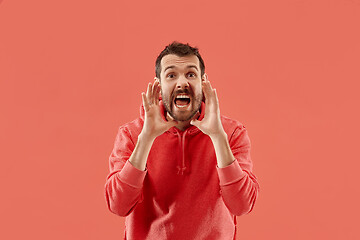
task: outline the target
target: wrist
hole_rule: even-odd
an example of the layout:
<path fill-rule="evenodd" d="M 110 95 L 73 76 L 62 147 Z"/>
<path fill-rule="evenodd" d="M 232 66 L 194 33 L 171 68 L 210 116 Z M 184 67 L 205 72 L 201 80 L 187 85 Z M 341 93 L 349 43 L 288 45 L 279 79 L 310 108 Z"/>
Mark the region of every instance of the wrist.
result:
<path fill-rule="evenodd" d="M 227 139 L 227 135 L 225 131 L 222 129 L 220 130 L 215 133 L 209 135 L 209 136 L 213 142 L 216 141 L 220 141 L 226 139 Z"/>
<path fill-rule="evenodd" d="M 156 137 L 153 136 L 147 133 L 142 131 L 139 135 L 138 138 L 140 141 L 145 142 L 152 142 L 154 141 Z"/>

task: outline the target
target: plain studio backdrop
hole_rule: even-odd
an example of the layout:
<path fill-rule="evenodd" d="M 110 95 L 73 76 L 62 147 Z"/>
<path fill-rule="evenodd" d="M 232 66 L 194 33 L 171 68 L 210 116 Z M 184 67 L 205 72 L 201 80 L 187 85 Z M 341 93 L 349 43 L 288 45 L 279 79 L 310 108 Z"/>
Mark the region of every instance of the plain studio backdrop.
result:
<path fill-rule="evenodd" d="M 104 196 L 104 185 L 108 171 L 108 161 L 119 126 L 138 117 L 142 92 L 153 79 L 155 58 L 166 45 L 175 40 L 198 46 L 204 59 L 209 79 L 217 90 L 222 114 L 240 121 L 247 127 L 252 146 L 251 154 L 261 190 L 253 212 L 237 218 L 238 240 L 277 240 L 360 239 L 358 224 L 360 193 L 359 115 L 360 45 L 360 0 L 332 0 L 178 1 L 65 0 L 61 1 L 35 0 L 0 0 L 0 141 L 1 150 L 0 184 L 1 194 L 0 203 L 1 239 L 77 239 L 91 240 L 108 239 L 123 239 L 124 219 L 108 211 Z"/>

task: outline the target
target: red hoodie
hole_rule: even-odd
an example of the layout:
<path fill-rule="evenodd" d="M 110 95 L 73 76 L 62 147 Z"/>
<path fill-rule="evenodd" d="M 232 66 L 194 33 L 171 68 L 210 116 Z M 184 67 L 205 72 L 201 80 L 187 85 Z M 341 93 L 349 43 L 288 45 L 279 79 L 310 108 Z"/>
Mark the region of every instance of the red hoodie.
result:
<path fill-rule="evenodd" d="M 246 129 L 241 123 L 221 115 L 222 126 L 227 134 L 230 146 L 235 159 L 231 164 L 223 168 L 218 168 L 215 152 L 211 139 L 196 127 L 192 126 L 183 131 L 173 127 L 155 139 L 148 157 L 145 171 L 138 170 L 128 161 L 134 149 L 144 122 L 144 110 L 141 106 L 139 118 L 120 127 L 115 140 L 114 147 L 109 159 L 109 166 L 110 172 L 105 183 L 105 198 L 110 211 L 120 216 L 126 217 L 124 239 L 131 240 L 166 240 L 231 240 L 236 238 L 236 217 L 251 212 L 258 195 L 259 187 L 256 176 L 252 172 L 252 162 L 250 156 L 250 140 Z M 205 103 L 201 104 L 199 120 L 204 117 Z M 166 111 L 160 100 L 164 120 Z"/>

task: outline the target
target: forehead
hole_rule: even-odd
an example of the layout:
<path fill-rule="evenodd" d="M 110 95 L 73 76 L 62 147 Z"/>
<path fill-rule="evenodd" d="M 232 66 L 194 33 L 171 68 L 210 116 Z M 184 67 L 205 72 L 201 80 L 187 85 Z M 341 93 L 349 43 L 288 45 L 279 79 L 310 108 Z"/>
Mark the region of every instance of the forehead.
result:
<path fill-rule="evenodd" d="M 163 72 L 168 66 L 173 66 L 177 68 L 185 68 L 189 66 L 197 66 L 198 69 L 200 69 L 199 66 L 199 60 L 197 56 L 195 55 L 181 56 L 183 57 L 178 56 L 174 54 L 169 54 L 165 56 L 164 56 L 161 61 L 161 68 Z"/>

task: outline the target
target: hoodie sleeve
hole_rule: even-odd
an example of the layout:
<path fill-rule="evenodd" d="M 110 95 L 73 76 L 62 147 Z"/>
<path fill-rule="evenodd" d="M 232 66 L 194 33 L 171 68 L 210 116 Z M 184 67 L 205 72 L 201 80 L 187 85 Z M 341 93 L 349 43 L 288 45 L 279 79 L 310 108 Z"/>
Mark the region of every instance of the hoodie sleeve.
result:
<path fill-rule="evenodd" d="M 221 193 L 225 204 L 231 213 L 237 216 L 249 213 L 252 211 L 260 189 L 256 176 L 252 172 L 252 166 L 253 166 L 250 155 L 250 140 L 247 131 L 244 126 L 237 126 L 235 129 L 229 140 L 230 147 L 235 159 L 231 164 L 223 168 L 217 168 L 219 178 Z"/>
<path fill-rule="evenodd" d="M 124 217 L 130 214 L 138 203 L 142 201 L 142 188 L 144 179 L 147 172 L 147 167 L 144 172 L 136 168 L 128 161 L 135 147 L 135 145 L 128 130 L 124 127 L 120 127 L 115 140 L 114 147 L 109 158 L 109 168 L 110 172 L 107 177 L 105 185 L 105 197 L 108 208 L 113 213 Z"/>

